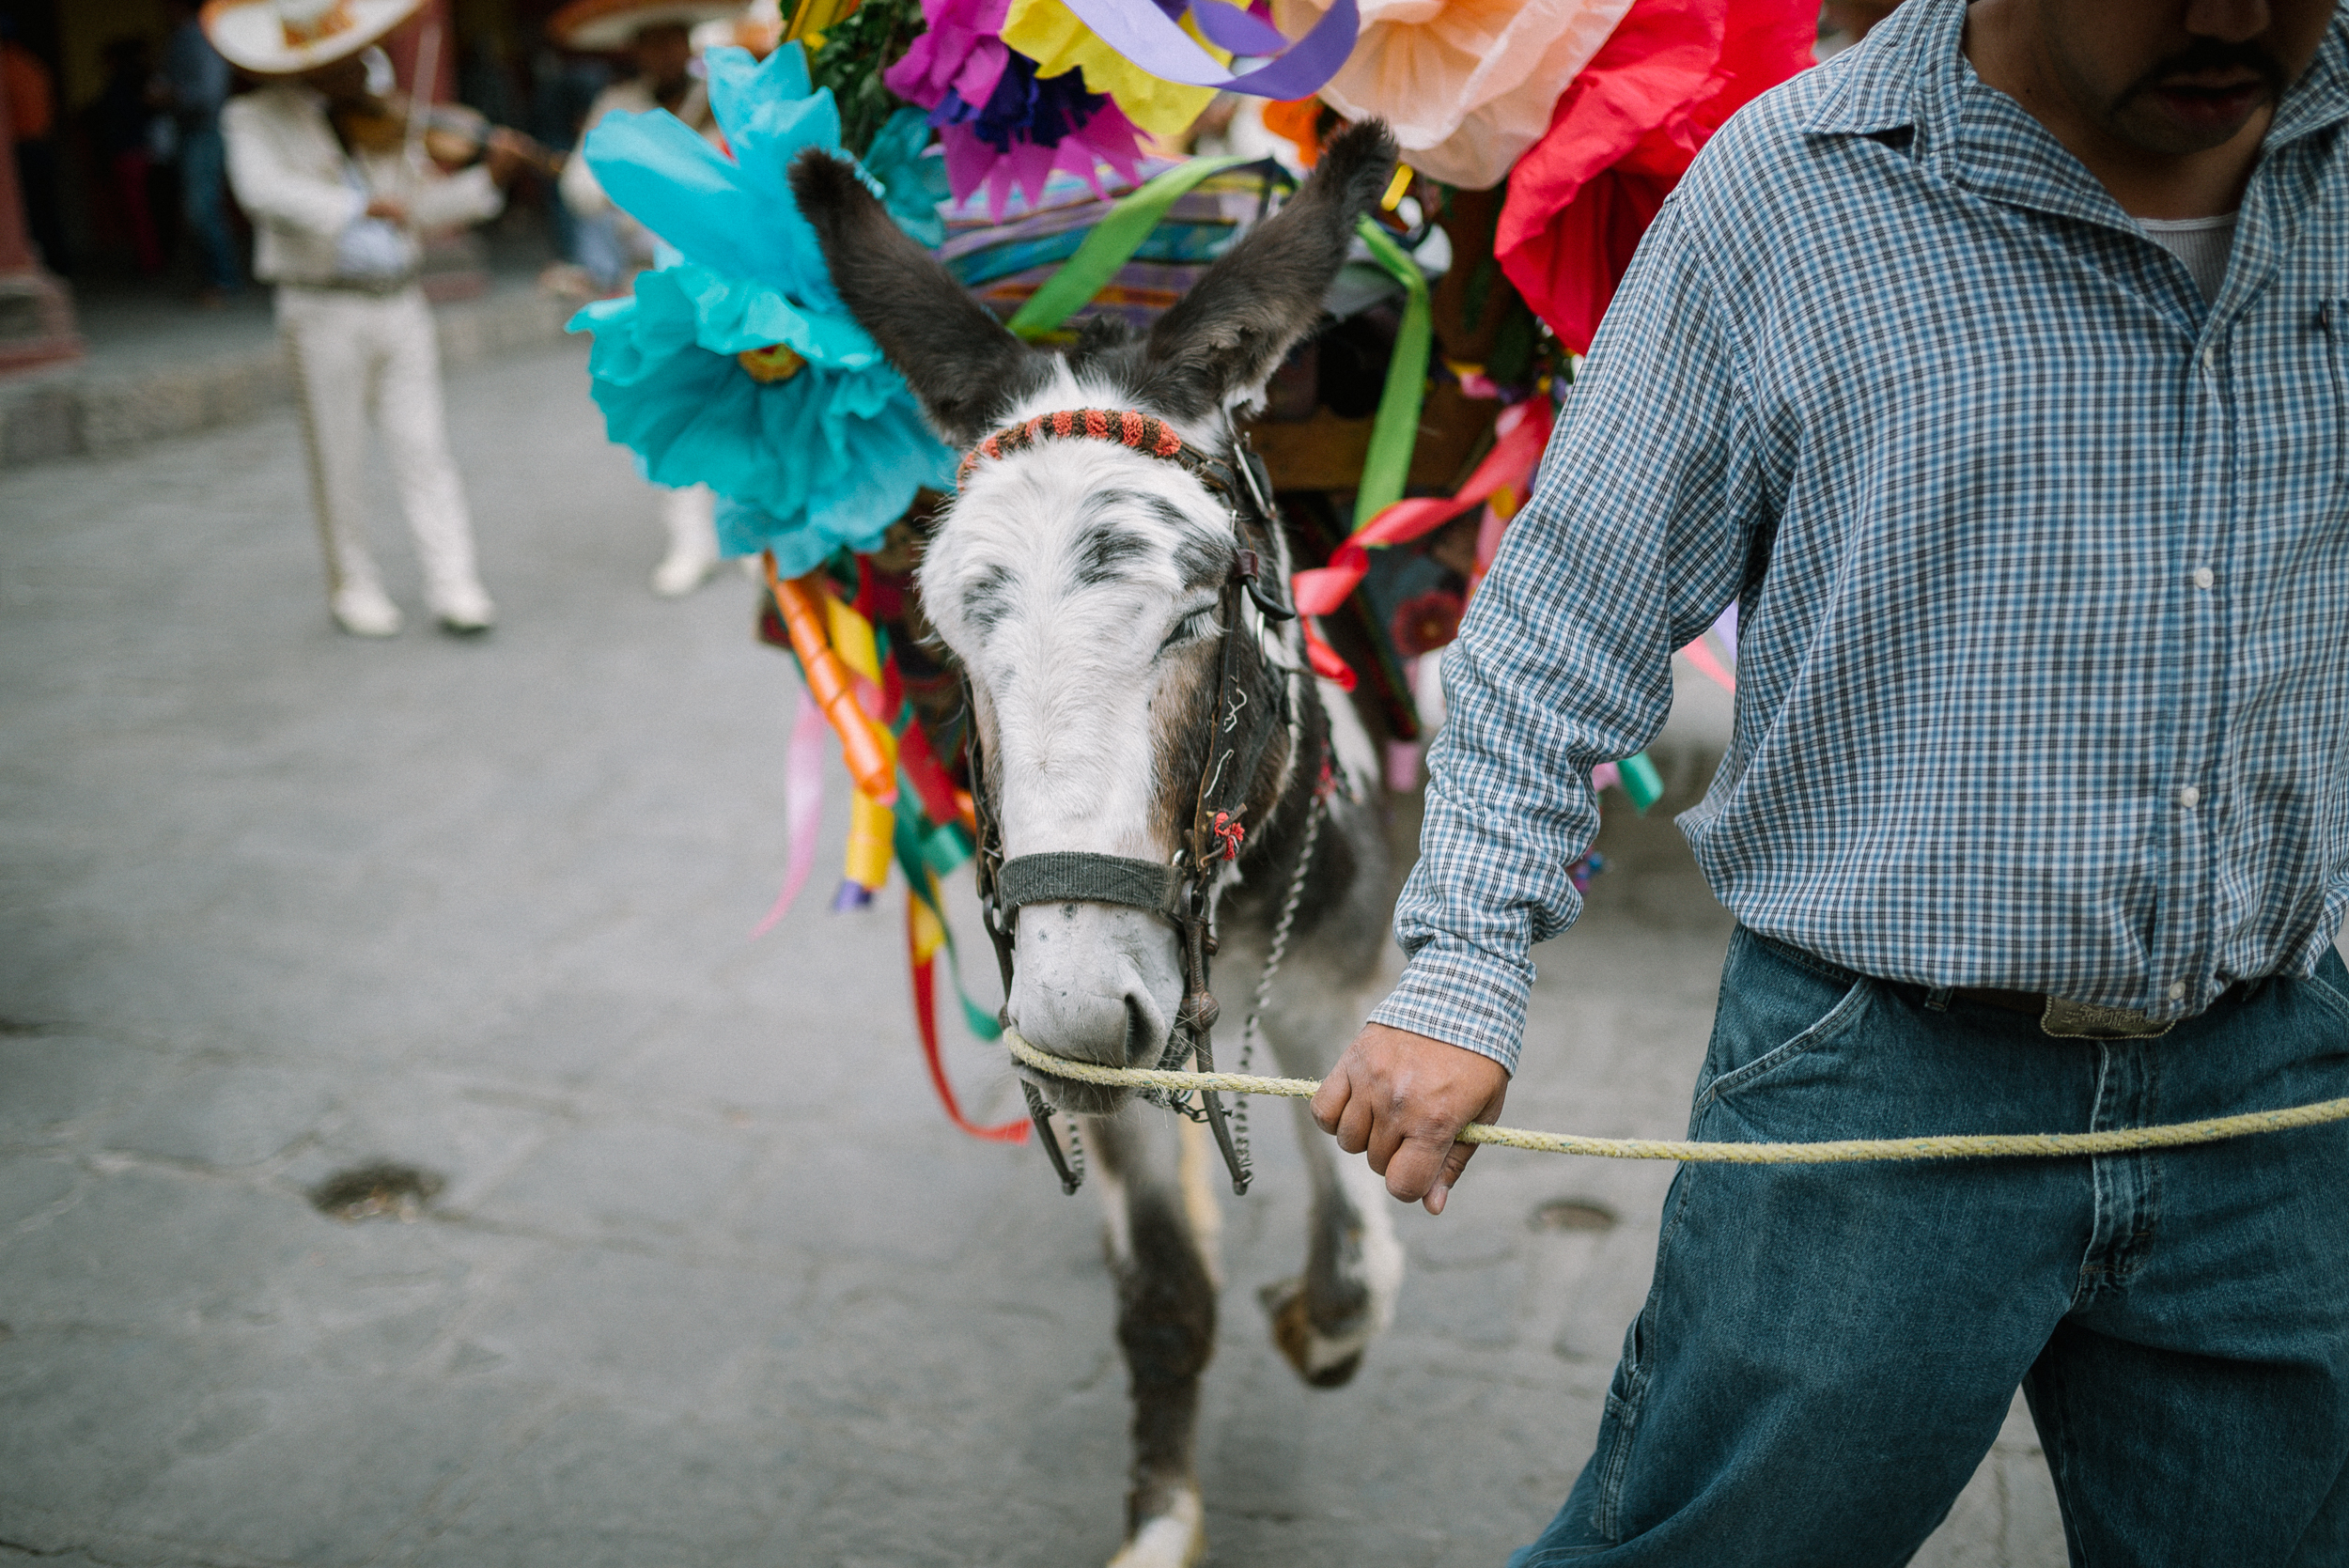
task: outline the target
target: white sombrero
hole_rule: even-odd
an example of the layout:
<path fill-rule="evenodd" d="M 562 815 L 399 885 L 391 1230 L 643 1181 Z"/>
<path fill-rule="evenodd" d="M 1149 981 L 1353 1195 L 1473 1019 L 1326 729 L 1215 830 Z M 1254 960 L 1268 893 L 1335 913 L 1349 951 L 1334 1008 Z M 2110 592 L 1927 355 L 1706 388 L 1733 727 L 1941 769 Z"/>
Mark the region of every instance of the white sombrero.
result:
<path fill-rule="evenodd" d="M 377 43 L 421 11 L 426 0 L 209 0 L 200 12 L 202 28 L 218 53 L 232 64 L 256 75 L 297 75 L 356 54 Z"/>
<path fill-rule="evenodd" d="M 572 0 L 548 19 L 545 27 L 548 38 L 559 47 L 583 52 L 613 52 L 628 48 L 643 29 L 661 25 L 679 25 L 692 28 L 709 22 L 732 20 L 742 15 L 746 8 L 741 0 Z"/>

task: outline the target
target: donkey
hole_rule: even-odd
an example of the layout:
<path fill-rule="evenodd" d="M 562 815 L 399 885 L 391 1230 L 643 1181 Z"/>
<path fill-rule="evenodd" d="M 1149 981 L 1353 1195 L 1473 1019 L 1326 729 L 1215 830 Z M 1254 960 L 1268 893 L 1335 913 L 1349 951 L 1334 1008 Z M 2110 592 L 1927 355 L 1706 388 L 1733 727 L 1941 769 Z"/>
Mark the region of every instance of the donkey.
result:
<path fill-rule="evenodd" d="M 1082 1063 L 1156 1066 L 1186 1028 L 1212 1018 L 1202 954 L 1185 955 L 1172 896 L 1186 887 L 1201 900 L 1194 928 L 1227 986 L 1258 978 L 1284 907 L 1296 910 L 1261 1032 L 1285 1072 L 1318 1077 L 1362 1017 L 1387 923 L 1388 870 L 1373 746 L 1347 699 L 1312 678 L 1285 603 L 1290 546 L 1236 428 L 1290 348 L 1314 328 L 1354 227 L 1389 181 L 1395 147 L 1384 126 L 1370 122 L 1338 136 L 1295 197 L 1235 245 L 1143 337 L 1123 323 L 1096 319 L 1066 351 L 1022 344 L 898 228 L 848 163 L 811 149 L 790 176 L 844 303 L 905 377 L 943 438 L 967 452 L 958 497 L 932 525 L 918 580 L 923 611 L 966 676 L 984 821 L 983 882 L 997 855 L 1010 970 L 1005 1021 L 1044 1052 Z M 1212 1351 L 1221 1271 L 1207 1142 L 1195 1125 L 1112 1089 L 1022 1071 L 1076 1126 L 1096 1164 L 1133 1405 L 1127 1540 L 1112 1568 L 1169 1568 L 1195 1561 L 1205 1545 L 1194 1445 L 1200 1375 Z M 1341 1385 L 1391 1318 L 1403 1266 L 1380 1186 L 1360 1161 L 1340 1163 L 1298 1106 L 1314 1195 L 1303 1274 L 1264 1290 L 1277 1344 L 1309 1384 Z M 1120 893 L 1116 877 L 1014 882 L 1020 867 L 1105 866 L 1149 891 Z M 1218 746 L 1246 714 L 1257 744 L 1228 755 Z"/>

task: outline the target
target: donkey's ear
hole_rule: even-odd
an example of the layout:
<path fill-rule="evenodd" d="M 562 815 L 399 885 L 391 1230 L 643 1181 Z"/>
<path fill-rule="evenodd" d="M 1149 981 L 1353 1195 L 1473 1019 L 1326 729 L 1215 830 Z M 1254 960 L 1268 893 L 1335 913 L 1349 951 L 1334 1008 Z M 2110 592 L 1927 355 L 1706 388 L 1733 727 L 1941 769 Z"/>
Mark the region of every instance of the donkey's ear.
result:
<path fill-rule="evenodd" d="M 903 232 L 864 185 L 850 163 L 812 147 L 793 162 L 788 177 L 801 211 L 816 231 L 835 288 L 847 307 L 909 383 L 941 433 L 954 444 L 969 446 L 988 432 L 993 418 L 1022 387 L 1021 366 L 1033 351 L 1003 327 L 936 259 Z"/>
<path fill-rule="evenodd" d="M 1359 216 L 1376 203 L 1392 174 L 1396 145 L 1383 121 L 1370 120 L 1352 126 L 1333 140 L 1297 195 L 1221 257 L 1194 287 L 1155 325 L 1147 343 L 1143 401 L 1176 417 L 1203 418 L 1219 408 L 1254 397 L 1292 347 L 1312 330 L 1320 316 L 1323 300 L 1344 260 Z"/>

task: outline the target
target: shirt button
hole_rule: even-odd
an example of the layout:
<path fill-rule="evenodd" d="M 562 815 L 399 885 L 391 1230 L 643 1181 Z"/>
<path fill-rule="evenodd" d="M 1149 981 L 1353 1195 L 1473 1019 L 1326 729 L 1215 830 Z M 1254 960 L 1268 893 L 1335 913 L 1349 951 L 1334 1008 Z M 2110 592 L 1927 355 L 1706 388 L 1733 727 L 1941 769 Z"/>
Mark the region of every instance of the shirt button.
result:
<path fill-rule="evenodd" d="M 2217 346 L 2213 345 L 2204 349 L 2201 356 L 2202 364 L 2204 369 L 2215 374 L 2217 366 L 2218 353 Z"/>
<path fill-rule="evenodd" d="M 2181 806 L 2190 809 L 2198 805 L 2201 794 L 2196 786 L 2188 785 L 2178 790 L 2177 800 Z"/>
<path fill-rule="evenodd" d="M 2173 1001 L 2183 1000 L 2186 994 L 2187 988 L 2185 983 L 2180 982 L 2170 985 L 2167 994 L 2170 1000 Z"/>
<path fill-rule="evenodd" d="M 2192 575 L 2192 582 L 2197 589 L 2209 590 L 2215 586 L 2215 572 L 2210 568 L 2206 567 L 2197 568 Z"/>

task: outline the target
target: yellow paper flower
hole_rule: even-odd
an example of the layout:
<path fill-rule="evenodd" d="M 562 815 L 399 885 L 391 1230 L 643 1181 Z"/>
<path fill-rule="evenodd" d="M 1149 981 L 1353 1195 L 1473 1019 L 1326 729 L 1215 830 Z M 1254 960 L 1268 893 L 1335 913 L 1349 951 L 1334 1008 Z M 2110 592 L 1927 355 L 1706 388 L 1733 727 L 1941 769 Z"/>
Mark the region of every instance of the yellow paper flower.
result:
<path fill-rule="evenodd" d="M 1215 97 L 1215 89 L 1173 83 L 1145 71 L 1110 48 L 1060 0 L 1013 0 L 1000 35 L 1005 45 L 1036 61 L 1038 78 L 1051 78 L 1073 69 L 1082 70 L 1086 89 L 1110 96 L 1133 125 L 1157 136 L 1174 136 L 1186 130 Z M 1182 24 L 1211 56 L 1227 63 L 1231 55 L 1200 38 L 1195 24 L 1186 13 Z"/>
<path fill-rule="evenodd" d="M 1405 161 L 1435 179 L 1468 189 L 1492 188 L 1548 129 L 1551 112 L 1566 85 L 1603 44 L 1630 6 L 1630 0 L 1358 0 L 1361 26 L 1357 47 L 1319 96 L 1350 118 L 1383 117 L 1391 124 Z M 1273 0 L 1274 23 L 1296 38 L 1329 9 L 1331 0 Z"/>

